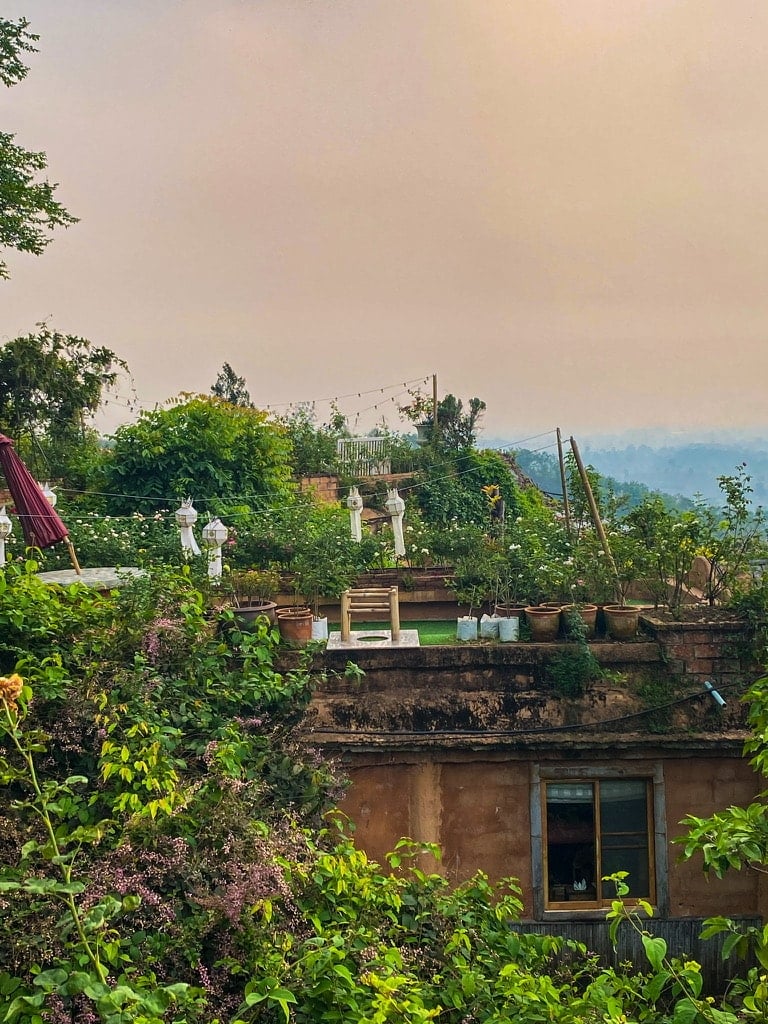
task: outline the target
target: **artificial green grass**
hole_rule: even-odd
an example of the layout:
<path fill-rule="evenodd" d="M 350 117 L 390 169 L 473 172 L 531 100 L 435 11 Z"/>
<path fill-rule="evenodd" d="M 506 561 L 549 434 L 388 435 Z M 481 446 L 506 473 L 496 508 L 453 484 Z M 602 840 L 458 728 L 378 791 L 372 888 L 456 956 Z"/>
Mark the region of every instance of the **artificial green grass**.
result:
<path fill-rule="evenodd" d="M 456 644 L 456 619 L 452 620 L 401 620 L 401 629 L 418 629 L 420 643 L 424 646 L 446 644 Z M 390 621 L 366 622 L 354 621 L 352 630 L 371 630 L 390 629 Z M 338 630 L 340 627 L 338 623 L 329 623 L 330 628 Z"/>

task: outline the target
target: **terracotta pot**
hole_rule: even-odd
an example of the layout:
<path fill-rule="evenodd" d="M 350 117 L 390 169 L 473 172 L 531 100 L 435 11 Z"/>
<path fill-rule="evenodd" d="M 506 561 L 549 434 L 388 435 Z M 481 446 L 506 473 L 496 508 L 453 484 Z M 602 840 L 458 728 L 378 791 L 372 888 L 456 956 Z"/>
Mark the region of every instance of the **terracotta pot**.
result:
<path fill-rule="evenodd" d="M 522 618 L 525 610 L 525 606 L 521 604 L 496 604 L 494 607 L 494 615 L 500 618 Z"/>
<path fill-rule="evenodd" d="M 607 633 L 612 639 L 619 640 L 631 639 L 636 635 L 639 623 L 639 609 L 627 606 L 615 605 L 605 605 L 604 611 Z"/>
<path fill-rule="evenodd" d="M 560 628 L 561 611 L 560 606 L 545 606 L 526 606 L 525 611 L 526 619 L 530 628 L 532 641 L 537 642 L 550 642 L 556 640 L 559 634 Z"/>
<path fill-rule="evenodd" d="M 260 615 L 265 615 L 273 625 L 276 621 L 276 611 L 277 607 L 276 602 L 266 601 L 252 603 L 248 605 L 242 605 L 234 609 L 234 616 L 241 629 L 248 631 L 253 630 L 255 621 Z"/>
<path fill-rule="evenodd" d="M 312 624 L 313 616 L 310 608 L 303 608 L 290 607 L 277 609 L 277 620 L 281 636 L 283 640 L 299 643 L 304 643 L 310 641 L 312 637 Z"/>
<path fill-rule="evenodd" d="M 585 635 L 587 639 L 592 639 L 595 635 L 598 606 L 594 604 L 570 604 L 564 606 L 562 610 L 566 616 L 570 613 L 577 613 L 585 625 L 586 631 Z"/>

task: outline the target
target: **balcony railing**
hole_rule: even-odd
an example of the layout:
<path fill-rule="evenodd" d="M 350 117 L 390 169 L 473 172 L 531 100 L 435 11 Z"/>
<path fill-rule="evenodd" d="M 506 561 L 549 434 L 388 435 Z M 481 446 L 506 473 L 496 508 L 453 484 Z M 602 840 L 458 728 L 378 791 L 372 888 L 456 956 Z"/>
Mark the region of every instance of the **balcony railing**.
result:
<path fill-rule="evenodd" d="M 387 450 L 389 442 L 384 437 L 366 437 L 341 438 L 337 443 L 337 452 L 341 465 L 346 472 L 354 476 L 377 476 L 386 475 L 391 472 L 391 464 Z"/>

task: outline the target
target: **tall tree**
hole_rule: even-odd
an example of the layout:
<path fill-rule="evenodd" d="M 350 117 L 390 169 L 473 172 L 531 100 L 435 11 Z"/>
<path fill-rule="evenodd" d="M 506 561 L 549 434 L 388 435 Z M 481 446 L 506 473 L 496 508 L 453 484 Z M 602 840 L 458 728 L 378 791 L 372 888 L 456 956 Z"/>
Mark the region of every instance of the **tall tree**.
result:
<path fill-rule="evenodd" d="M 94 346 L 85 338 L 60 333 L 41 323 L 38 333 L 22 336 L 5 343 L 0 349 L 0 423 L 13 437 L 34 432 L 70 437 L 75 432 L 81 432 L 86 418 L 98 409 L 105 389 L 115 384 L 121 371 L 127 372 L 127 364 L 108 348 Z"/>
<path fill-rule="evenodd" d="M 205 504 L 206 509 L 219 511 L 221 503 L 256 508 L 287 498 L 290 493 L 290 441 L 279 426 L 268 421 L 268 414 L 260 410 L 237 406 L 217 398 L 204 395 L 185 396 L 166 408 L 141 412 L 137 423 L 117 428 L 107 472 L 106 490 L 111 491 L 110 510 L 118 514 L 135 511 L 152 512 L 188 495 Z"/>
<path fill-rule="evenodd" d="M 235 405 L 246 407 L 253 407 L 244 377 L 237 375 L 229 363 L 225 362 L 214 383 L 211 388 L 211 393 L 216 397 Z"/>
<path fill-rule="evenodd" d="M 16 143 L 14 134 L 0 131 L 0 249 L 10 249 L 39 255 L 50 241 L 49 233 L 53 228 L 70 224 L 77 221 L 53 196 L 57 186 L 44 179 L 38 181 L 38 175 L 48 167 L 45 152 L 27 150 Z M 0 18 L 0 80 L 7 87 L 12 87 L 24 79 L 28 70 L 23 58 L 24 53 L 37 52 L 34 44 L 39 37 L 27 31 L 29 23 L 23 18 L 16 21 Z M 7 278 L 9 274 L 6 262 L 0 259 L 0 278 Z"/>

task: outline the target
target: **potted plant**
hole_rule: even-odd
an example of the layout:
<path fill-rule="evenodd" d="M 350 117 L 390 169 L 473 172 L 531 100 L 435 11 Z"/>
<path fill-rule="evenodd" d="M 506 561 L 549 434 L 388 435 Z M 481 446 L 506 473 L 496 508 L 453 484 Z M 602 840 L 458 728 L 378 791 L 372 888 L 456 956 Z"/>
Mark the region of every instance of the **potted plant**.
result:
<path fill-rule="evenodd" d="M 615 588 L 617 603 L 605 605 L 604 610 L 607 634 L 613 639 L 618 640 L 632 639 L 637 632 L 639 621 L 639 607 L 627 605 L 628 594 L 632 586 L 646 574 L 648 554 L 644 546 L 627 528 L 613 530 L 609 536 L 609 543 L 613 561 Z"/>
<path fill-rule="evenodd" d="M 338 510 L 332 508 L 328 510 L 319 510 L 307 525 L 306 533 L 297 542 L 297 552 L 293 561 L 294 579 L 294 590 L 308 602 L 311 614 L 310 631 L 311 639 L 328 639 L 328 619 L 320 613 L 320 598 L 339 598 L 342 592 L 354 583 L 359 573 L 359 547 L 350 536 L 346 517 L 335 514 Z"/>
<path fill-rule="evenodd" d="M 479 542 L 472 554 L 461 557 L 457 560 L 452 579 L 447 583 L 455 593 L 460 604 L 469 606 L 469 616 L 459 616 L 457 635 L 471 633 L 473 621 L 475 634 L 477 629 L 477 619 L 472 613 L 475 604 L 492 605 L 498 592 L 499 581 L 503 565 L 503 555 L 497 542 L 484 536 Z M 484 637 L 498 636 L 498 626 L 495 631 L 486 630 Z M 460 635 L 459 639 L 470 639 L 470 635 Z"/>
<path fill-rule="evenodd" d="M 276 604 L 273 598 L 280 588 L 280 576 L 274 569 L 251 569 L 233 571 L 231 580 L 235 606 L 235 616 L 241 625 L 252 628 L 253 623 L 259 615 L 266 615 L 273 624 L 276 620 Z"/>

